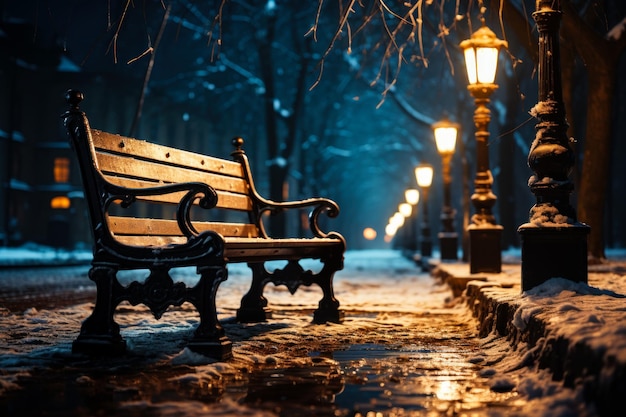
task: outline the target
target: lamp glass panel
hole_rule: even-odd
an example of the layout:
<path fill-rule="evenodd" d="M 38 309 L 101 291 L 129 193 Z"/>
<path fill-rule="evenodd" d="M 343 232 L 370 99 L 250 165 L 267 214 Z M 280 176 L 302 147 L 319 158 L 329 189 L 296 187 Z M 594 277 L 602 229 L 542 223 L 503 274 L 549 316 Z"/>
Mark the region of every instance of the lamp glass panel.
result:
<path fill-rule="evenodd" d="M 465 59 L 468 78 L 470 84 L 477 84 L 477 75 L 476 56 L 474 47 L 470 47 L 464 50 Z"/>
<path fill-rule="evenodd" d="M 412 205 L 416 205 L 419 201 L 420 195 L 419 196 L 419 191 L 416 189 L 409 189 L 405 191 L 405 198 L 407 203 Z"/>
<path fill-rule="evenodd" d="M 477 67 L 477 79 L 479 83 L 485 83 L 490 84 L 494 82 L 496 73 L 498 56 L 498 49 L 493 47 L 482 47 L 476 49 Z"/>
<path fill-rule="evenodd" d="M 433 172 L 433 168 L 430 166 L 418 166 L 415 170 L 415 174 L 417 182 L 420 187 L 428 187 L 432 184 Z"/>
<path fill-rule="evenodd" d="M 434 132 L 436 143 L 437 148 L 440 153 L 450 153 L 454 151 L 455 147 L 457 133 L 457 129 L 454 127 L 437 127 Z"/>

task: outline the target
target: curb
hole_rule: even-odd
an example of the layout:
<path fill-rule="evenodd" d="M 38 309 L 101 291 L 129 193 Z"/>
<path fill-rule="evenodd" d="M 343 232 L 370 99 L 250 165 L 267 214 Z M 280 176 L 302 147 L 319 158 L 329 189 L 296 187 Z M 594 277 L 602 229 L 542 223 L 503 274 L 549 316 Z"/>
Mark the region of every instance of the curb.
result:
<path fill-rule="evenodd" d="M 623 400 L 626 390 L 626 355 L 621 355 L 593 346 L 593 339 L 571 335 L 550 320 L 551 315 L 558 314 L 558 305 L 551 311 L 545 311 L 541 314 L 532 314 L 527 317 L 524 326 L 519 326 L 519 319 L 524 309 L 521 294 L 520 275 L 506 271 L 500 274 L 474 274 L 464 273 L 469 267 L 465 264 L 441 264 L 433 272 L 433 276 L 441 279 L 451 287 L 455 296 L 463 296 L 466 304 L 478 322 L 479 337 L 485 337 L 493 332 L 506 339 L 514 351 L 526 344 L 526 365 L 549 370 L 554 381 L 561 381 L 564 387 L 571 388 L 582 384 L 585 400 L 594 404 L 599 415 L 626 415 L 626 405 Z M 621 308 L 626 309 L 623 300 L 616 300 L 616 304 L 621 303 Z M 503 265 L 503 269 L 516 266 Z M 623 340 L 616 344 L 623 344 Z M 626 339 L 626 334 L 621 338 Z"/>

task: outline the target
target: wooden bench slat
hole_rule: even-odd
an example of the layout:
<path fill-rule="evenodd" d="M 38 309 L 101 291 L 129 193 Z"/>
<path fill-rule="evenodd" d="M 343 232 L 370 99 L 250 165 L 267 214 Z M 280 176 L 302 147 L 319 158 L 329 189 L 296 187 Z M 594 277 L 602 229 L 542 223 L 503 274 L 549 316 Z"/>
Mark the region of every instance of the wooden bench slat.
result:
<path fill-rule="evenodd" d="M 342 247 L 342 242 L 336 239 L 314 238 L 308 238 L 304 239 L 298 238 L 267 239 L 259 238 L 239 238 L 235 237 L 225 239 L 224 257 L 230 262 L 249 262 L 272 259 L 272 260 L 291 259 L 301 259 L 305 258 L 318 259 L 328 254 L 330 248 Z"/>
<path fill-rule="evenodd" d="M 248 186 L 244 179 L 231 177 L 195 170 L 165 165 L 124 156 L 104 153 L 97 153 L 98 168 L 106 175 L 113 176 L 114 173 L 120 176 L 144 180 L 157 179 L 163 183 L 200 182 L 206 183 L 217 190 L 221 190 L 244 194 L 248 193 Z"/>
<path fill-rule="evenodd" d="M 328 253 L 328 249 L 332 247 L 339 247 L 343 244 L 337 239 L 312 238 L 308 239 L 289 238 L 279 239 L 253 238 L 230 238 L 225 238 L 224 257 L 227 262 L 248 262 L 272 260 L 303 259 L 303 258 L 318 259 Z M 126 245 L 156 247 L 174 244 L 184 244 L 187 238 L 174 236 L 116 236 L 117 240 Z"/>
<path fill-rule="evenodd" d="M 136 218 L 132 217 L 109 216 L 108 219 L 109 228 L 119 241 L 122 236 L 138 236 L 143 235 L 149 237 L 145 240 L 150 241 L 150 237 L 159 236 L 182 237 L 183 244 L 187 239 L 182 236 L 176 220 Z M 199 232 L 210 230 L 215 231 L 223 236 L 228 237 L 232 236 L 256 238 L 258 235 L 258 231 L 255 225 L 242 223 L 214 222 L 193 222 L 193 224 Z M 166 243 L 180 243 L 172 241 Z"/>
<path fill-rule="evenodd" d="M 252 209 L 253 205 L 252 201 L 247 195 L 241 194 L 236 194 L 225 191 L 217 190 L 218 198 L 217 208 L 225 208 L 243 211 L 248 211 Z M 130 188 L 146 188 L 164 184 L 160 182 L 154 182 L 129 178 L 121 177 L 113 175 L 104 175 L 105 179 L 111 183 L 120 186 Z M 183 192 L 169 194 L 141 197 L 137 198 L 146 201 L 152 201 L 166 203 L 178 204 L 185 193 Z"/>
<path fill-rule="evenodd" d="M 236 177 L 244 178 L 244 173 L 241 164 L 235 162 L 166 146 L 92 129 L 93 144 L 96 149 L 101 149 L 123 154 L 140 157 L 151 160 L 158 161 L 166 161 L 168 163 L 191 168 L 208 172 L 213 172 Z"/>

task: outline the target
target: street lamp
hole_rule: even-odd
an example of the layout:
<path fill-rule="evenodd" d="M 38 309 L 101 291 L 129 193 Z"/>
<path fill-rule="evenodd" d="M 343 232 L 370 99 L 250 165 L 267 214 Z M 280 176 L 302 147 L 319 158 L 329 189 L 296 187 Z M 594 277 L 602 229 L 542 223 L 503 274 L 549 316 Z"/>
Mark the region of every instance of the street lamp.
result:
<path fill-rule="evenodd" d="M 417 236 L 418 234 L 416 229 L 417 225 L 417 204 L 418 204 L 420 195 L 418 190 L 413 188 L 405 190 L 405 199 L 406 203 L 411 209 L 411 213 L 407 218 L 407 242 L 405 246 L 407 251 L 406 256 L 412 259 L 414 256 L 417 249 Z"/>
<path fill-rule="evenodd" d="M 454 219 L 456 211 L 451 207 L 451 161 L 455 147 L 459 125 L 450 121 L 447 118 L 432 125 L 438 151 L 442 158 L 442 169 L 444 188 L 444 201 L 441 216 L 442 226 L 442 230 L 438 235 L 440 248 L 441 260 L 457 260 L 457 247 L 458 235 L 454 229 Z"/>
<path fill-rule="evenodd" d="M 420 196 L 419 191 L 416 189 L 407 189 L 405 192 L 405 198 L 406 202 L 412 206 L 414 206 L 418 204 Z"/>
<path fill-rule="evenodd" d="M 432 183 L 433 173 L 433 167 L 428 164 L 420 164 L 415 169 L 415 175 L 418 185 L 422 190 L 423 197 L 422 208 L 421 235 L 421 244 L 420 251 L 421 257 L 420 262 L 423 269 L 427 269 L 427 258 L 431 257 L 432 253 L 432 244 L 430 232 L 428 209 L 428 200 L 429 190 Z"/>
<path fill-rule="evenodd" d="M 493 178 L 490 170 L 488 145 L 489 139 L 488 125 L 491 117 L 489 108 L 490 96 L 499 87 L 494 83 L 496 72 L 499 52 L 500 48 L 507 47 L 507 42 L 497 38 L 495 34 L 483 22 L 483 26 L 471 35 L 470 39 L 462 41 L 460 45 L 464 52 L 466 66 L 469 84 L 468 89 L 475 100 L 476 108 L 474 114 L 476 149 L 476 174 L 474 182 L 474 193 L 471 197 L 475 212 L 468 227 L 470 241 L 469 248 L 470 273 L 485 272 L 501 273 L 501 244 L 502 226 L 497 225 L 492 209 L 498 199 L 492 191 Z"/>
<path fill-rule="evenodd" d="M 405 219 L 410 217 L 412 212 L 412 206 L 408 203 L 400 203 L 398 207 L 398 212 L 403 215 Z"/>
<path fill-rule="evenodd" d="M 530 191 L 536 196 L 536 204 L 531 208 L 529 222 L 519 226 L 522 248 L 521 277 L 522 291 L 526 291 L 554 277 L 560 277 L 576 282 L 587 282 L 587 237 L 591 227 L 577 221 L 575 209 L 570 205 L 569 196 L 575 187 L 568 175 L 574 165 L 574 154 L 569 145 L 561 81 L 559 35 L 559 29 L 561 17 L 560 2 L 552 0 L 536 0 L 536 10 L 533 14 L 539 32 L 538 101 L 532 112 L 540 120 L 536 127 L 536 134 L 528 156 L 528 164 L 534 173 L 529 180 Z"/>

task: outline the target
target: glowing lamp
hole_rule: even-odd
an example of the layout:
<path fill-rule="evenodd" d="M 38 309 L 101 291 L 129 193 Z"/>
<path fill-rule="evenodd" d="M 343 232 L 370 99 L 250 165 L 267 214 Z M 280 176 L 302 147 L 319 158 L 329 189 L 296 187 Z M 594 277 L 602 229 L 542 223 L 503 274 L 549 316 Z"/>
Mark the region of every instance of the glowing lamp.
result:
<path fill-rule="evenodd" d="M 406 218 L 410 217 L 412 212 L 412 208 L 411 204 L 407 203 L 402 203 L 398 206 L 398 210 L 400 214 Z"/>
<path fill-rule="evenodd" d="M 413 205 L 414 205 L 418 204 L 420 197 L 419 190 L 415 189 L 407 189 L 405 192 L 405 199 L 408 204 Z"/>
<path fill-rule="evenodd" d="M 470 85 L 481 84 L 493 84 L 495 80 L 499 51 L 501 47 L 508 47 L 507 42 L 497 38 L 493 31 L 483 24 L 483 26 L 471 35 L 470 39 L 464 40 L 459 44 L 464 53 L 465 60 L 468 79 Z"/>
<path fill-rule="evenodd" d="M 440 154 L 452 154 L 455 148 L 458 130 L 459 130 L 459 125 L 450 121 L 446 118 L 432 125 L 434 133 L 437 149 Z"/>
<path fill-rule="evenodd" d="M 421 164 L 415 168 L 415 175 L 418 185 L 423 188 L 426 187 L 430 187 L 432 183 L 433 175 L 433 167 L 428 164 Z"/>

